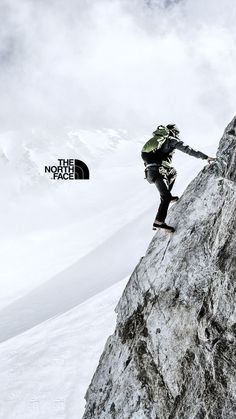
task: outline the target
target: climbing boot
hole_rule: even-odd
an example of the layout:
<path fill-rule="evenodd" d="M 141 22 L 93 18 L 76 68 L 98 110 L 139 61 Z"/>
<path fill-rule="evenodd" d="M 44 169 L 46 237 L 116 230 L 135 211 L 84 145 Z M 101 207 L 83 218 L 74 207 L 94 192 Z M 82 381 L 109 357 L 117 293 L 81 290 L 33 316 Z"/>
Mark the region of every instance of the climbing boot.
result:
<path fill-rule="evenodd" d="M 154 222 L 153 225 L 153 230 L 155 230 L 159 229 L 159 228 L 167 231 L 171 233 L 174 233 L 175 231 L 174 227 L 167 225 L 165 222 L 161 223 Z"/>
<path fill-rule="evenodd" d="M 171 199 L 171 201 L 169 202 L 173 203 L 178 201 L 179 199 L 179 197 L 177 196 L 172 196 Z"/>

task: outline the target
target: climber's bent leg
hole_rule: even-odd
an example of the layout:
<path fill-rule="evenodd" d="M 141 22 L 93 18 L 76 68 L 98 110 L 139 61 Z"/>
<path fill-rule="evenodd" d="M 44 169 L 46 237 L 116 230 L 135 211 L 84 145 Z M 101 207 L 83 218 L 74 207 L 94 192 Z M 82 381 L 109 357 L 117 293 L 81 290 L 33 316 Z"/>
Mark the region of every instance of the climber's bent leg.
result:
<path fill-rule="evenodd" d="M 155 182 L 155 184 L 160 194 L 160 198 L 161 200 L 156 217 L 155 222 L 160 222 L 160 223 L 164 222 L 166 217 L 169 205 L 172 197 L 167 184 L 164 178 L 159 174 Z"/>

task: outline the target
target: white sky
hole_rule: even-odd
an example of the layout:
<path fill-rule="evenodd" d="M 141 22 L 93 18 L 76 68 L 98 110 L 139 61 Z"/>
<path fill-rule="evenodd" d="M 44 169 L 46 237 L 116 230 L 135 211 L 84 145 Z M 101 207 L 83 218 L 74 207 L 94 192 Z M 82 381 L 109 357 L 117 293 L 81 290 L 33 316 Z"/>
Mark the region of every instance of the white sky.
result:
<path fill-rule="evenodd" d="M 210 125 L 214 137 L 233 116 L 236 88 L 235 70 L 236 66 L 236 50 L 235 46 L 236 32 L 236 4 L 234 0 L 188 0 L 175 2 L 156 0 L 79 0 L 47 0 L 2 0 L 0 7 L 1 20 L 0 39 L 1 80 L 0 85 L 0 130 L 33 126 L 48 127 L 74 126 L 87 129 L 108 127 L 128 129 L 137 133 L 152 132 L 153 127 L 159 123 L 172 121 L 177 122 L 187 136 L 204 136 Z M 173 6 L 164 8 L 165 3 Z"/>

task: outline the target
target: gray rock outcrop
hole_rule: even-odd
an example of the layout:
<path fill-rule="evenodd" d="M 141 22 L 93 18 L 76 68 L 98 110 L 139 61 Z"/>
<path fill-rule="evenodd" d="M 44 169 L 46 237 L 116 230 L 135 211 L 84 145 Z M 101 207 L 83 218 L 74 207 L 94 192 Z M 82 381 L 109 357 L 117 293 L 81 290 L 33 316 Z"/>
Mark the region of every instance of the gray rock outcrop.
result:
<path fill-rule="evenodd" d="M 235 291 L 236 261 L 236 117 L 225 130 L 220 143 L 215 164 L 206 166 L 190 184 L 180 199 L 169 212 L 168 223 L 176 227 L 176 233 L 172 235 L 162 231 L 158 231 L 151 242 L 146 254 L 135 269 L 125 289 L 117 307 L 117 323 L 115 332 L 108 340 L 98 366 L 86 395 L 87 404 L 83 419 L 204 419 L 236 419 L 236 352 Z"/>

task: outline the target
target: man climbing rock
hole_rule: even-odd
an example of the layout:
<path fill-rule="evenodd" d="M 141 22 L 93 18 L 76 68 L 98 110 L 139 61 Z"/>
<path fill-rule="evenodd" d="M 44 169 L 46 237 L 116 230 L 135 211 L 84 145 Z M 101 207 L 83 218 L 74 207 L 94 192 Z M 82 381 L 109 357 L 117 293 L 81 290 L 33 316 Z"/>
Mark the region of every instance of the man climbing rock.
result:
<path fill-rule="evenodd" d="M 176 170 L 171 165 L 174 150 L 177 149 L 192 156 L 206 160 L 209 162 L 216 160 L 199 151 L 197 151 L 186 145 L 179 139 L 179 130 L 175 124 L 170 124 L 166 126 L 160 125 L 153 133 L 153 137 L 144 144 L 141 155 L 145 166 L 145 175 L 148 182 L 155 184 L 160 194 L 161 202 L 153 224 L 153 229 L 161 228 L 171 232 L 175 231 L 174 227 L 167 225 L 165 222 L 169 205 L 172 202 L 176 202 L 179 198 L 170 194 L 175 181 L 177 174 Z"/>

